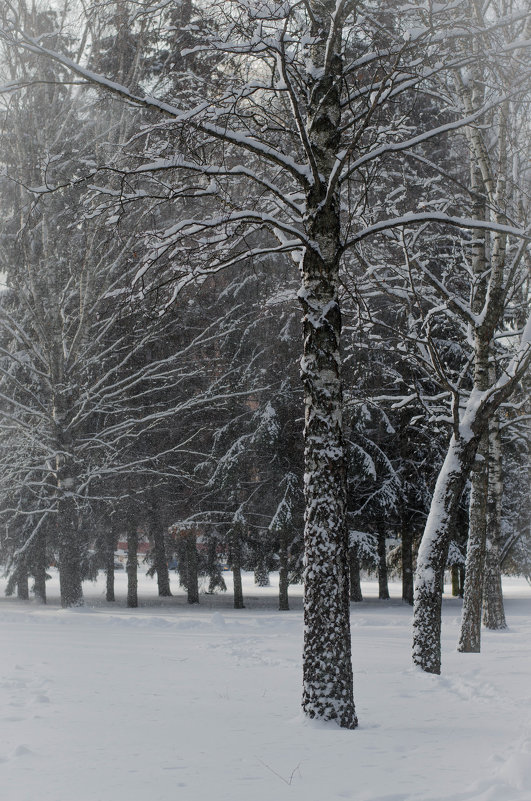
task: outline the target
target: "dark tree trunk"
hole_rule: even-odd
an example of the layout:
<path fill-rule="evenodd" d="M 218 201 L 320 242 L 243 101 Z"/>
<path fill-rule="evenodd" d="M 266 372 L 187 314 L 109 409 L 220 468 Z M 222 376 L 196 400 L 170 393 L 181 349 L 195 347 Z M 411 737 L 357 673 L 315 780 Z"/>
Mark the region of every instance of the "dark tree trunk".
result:
<path fill-rule="evenodd" d="M 379 591 L 379 599 L 386 600 L 390 598 L 388 586 L 388 573 L 387 564 L 386 541 L 386 532 L 379 530 L 377 539 L 378 555 L 378 569 Z"/>
<path fill-rule="evenodd" d="M 81 555 L 79 537 L 78 515 L 72 499 L 67 498 L 59 500 L 57 525 L 58 529 L 60 590 L 62 607 L 66 608 L 79 606 L 83 606 L 83 599 L 81 573 Z"/>
<path fill-rule="evenodd" d="M 404 523 L 402 527 L 401 536 L 401 556 L 402 578 L 402 598 L 404 602 L 413 605 L 413 538 L 410 525 Z"/>
<path fill-rule="evenodd" d="M 330 17 L 335 14 L 336 3 L 311 1 L 314 39 L 308 50 L 314 68 L 307 75 L 308 100 L 306 130 L 315 163 L 313 180 L 306 193 L 305 231 L 307 243 L 301 265 L 302 285 L 299 295 L 303 310 L 303 354 L 301 368 L 305 407 L 305 568 L 303 672 L 303 711 L 309 717 L 335 721 L 343 728 L 354 728 L 358 725 L 354 705 L 351 649 L 348 553 L 348 534 L 346 518 L 346 466 L 343 433 L 343 406 L 340 345 L 341 335 L 341 317 L 339 299 L 339 264 L 341 244 L 339 191 L 331 191 L 329 182 L 340 146 L 342 59 L 341 20 L 331 28 Z"/>
<path fill-rule="evenodd" d="M 115 602 L 115 570 L 114 565 L 116 541 L 116 535 L 113 524 L 107 528 L 105 535 L 105 562 L 106 584 L 106 602 Z"/>
<path fill-rule="evenodd" d="M 363 598 L 361 586 L 361 569 L 360 562 L 356 547 L 350 549 L 349 561 L 350 571 L 350 600 L 354 602 L 359 602 L 363 601 Z"/>
<path fill-rule="evenodd" d="M 46 581 L 47 559 L 46 549 L 47 543 L 47 538 L 46 534 L 45 523 L 39 532 L 34 552 L 34 565 L 33 569 L 34 583 L 34 592 L 36 600 L 43 604 L 46 604 Z"/>
<path fill-rule="evenodd" d="M 187 578 L 187 600 L 188 604 L 199 604 L 199 587 L 198 564 L 198 557 L 196 540 L 196 536 L 195 532 L 190 532 L 185 535 L 186 539 L 186 554 L 187 564 L 186 568 Z"/>
<path fill-rule="evenodd" d="M 460 597 L 460 572 L 459 565 L 454 564 L 451 568 L 452 595 L 452 596 L 456 597 Z"/>
<path fill-rule="evenodd" d="M 486 432 L 482 437 L 478 450 L 479 459 L 472 472 L 472 483 L 470 503 L 469 534 L 467 549 L 463 610 L 458 647 L 458 651 L 466 653 L 479 653 L 481 644 L 481 621 L 486 540 L 488 482 L 488 436 Z"/>
<path fill-rule="evenodd" d="M 459 571 L 459 598 L 463 598 L 464 594 L 464 590 L 466 574 L 465 566 L 460 564 Z"/>
<path fill-rule="evenodd" d="M 241 609 L 245 608 L 244 604 L 242 583 L 241 570 L 241 539 L 238 531 L 234 530 L 231 535 L 231 566 L 233 577 L 233 584 L 234 600 L 233 604 L 235 609 Z"/>
<path fill-rule="evenodd" d="M 288 539 L 285 531 L 280 531 L 279 548 L 279 611 L 289 611 L 289 606 L 288 590 L 289 584 L 288 555 Z"/>
<path fill-rule="evenodd" d="M 137 553 L 138 547 L 138 539 L 137 524 L 136 520 L 131 520 L 128 525 L 127 540 L 128 553 L 127 556 L 127 563 L 126 567 L 128 583 L 127 590 L 127 608 L 138 608 L 138 575 L 137 577 L 138 563 Z"/>
<path fill-rule="evenodd" d="M 17 597 L 21 600 L 29 600 L 29 578 L 28 571 L 25 565 L 21 564 L 17 571 Z"/>
<path fill-rule="evenodd" d="M 165 530 L 159 508 L 159 499 L 157 493 L 152 492 L 150 498 L 150 531 L 154 545 L 154 566 L 157 574 L 158 590 L 159 597 L 169 597 L 172 595 L 170 587 L 170 581 L 166 551 L 165 536 Z"/>

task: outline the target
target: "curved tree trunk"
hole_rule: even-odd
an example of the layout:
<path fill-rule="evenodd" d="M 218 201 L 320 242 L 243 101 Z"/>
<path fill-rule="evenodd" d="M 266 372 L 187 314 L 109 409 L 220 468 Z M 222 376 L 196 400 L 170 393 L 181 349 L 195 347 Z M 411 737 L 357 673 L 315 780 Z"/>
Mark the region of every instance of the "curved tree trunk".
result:
<path fill-rule="evenodd" d="M 413 633 L 413 662 L 426 672 L 439 674 L 441 667 L 441 616 L 443 579 L 450 539 L 455 528 L 459 502 L 475 457 L 479 439 L 479 435 L 473 435 L 466 438 L 454 434 L 451 439 L 445 460 L 437 480 L 424 533 L 419 549 L 415 579 Z"/>

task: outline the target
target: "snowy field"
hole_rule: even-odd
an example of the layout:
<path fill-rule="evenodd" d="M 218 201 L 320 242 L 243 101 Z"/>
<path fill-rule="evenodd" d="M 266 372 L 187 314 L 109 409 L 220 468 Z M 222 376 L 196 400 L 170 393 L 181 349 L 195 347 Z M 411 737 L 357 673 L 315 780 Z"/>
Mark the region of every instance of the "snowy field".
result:
<path fill-rule="evenodd" d="M 176 597 L 159 602 L 155 581 L 142 575 L 139 584 L 141 609 L 125 609 L 125 573 L 117 573 L 117 603 L 105 604 L 103 581 L 85 584 L 87 607 L 77 611 L 59 609 L 57 576 L 48 582 L 49 606 L 3 597 L 4 579 L 0 584 L 0 797 L 4 801 L 337 801 L 531 801 L 531 588 L 522 579 L 505 581 L 506 609 L 510 629 L 504 633 L 483 632 L 483 654 L 463 656 L 455 651 L 461 601 L 446 597 L 444 609 L 442 677 L 419 673 L 410 665 L 411 609 L 400 602 L 400 585 L 391 585 L 392 601 L 378 602 L 375 582 L 363 585 L 367 600 L 352 607 L 353 658 L 359 729 L 351 733 L 330 725 L 311 724 L 300 717 L 301 588 L 292 588 L 293 611 L 276 612 L 276 576 L 270 589 L 255 588 L 250 575 L 245 575 L 246 610 L 233 611 L 229 595 L 202 596 L 201 607 L 188 607 L 172 573 Z"/>

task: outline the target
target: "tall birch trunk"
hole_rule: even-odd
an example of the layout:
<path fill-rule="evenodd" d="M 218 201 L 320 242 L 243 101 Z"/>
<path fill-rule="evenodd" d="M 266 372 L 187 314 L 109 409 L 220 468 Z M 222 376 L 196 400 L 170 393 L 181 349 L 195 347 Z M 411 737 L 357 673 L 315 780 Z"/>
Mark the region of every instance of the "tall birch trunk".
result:
<path fill-rule="evenodd" d="M 330 13 L 335 10 L 336 3 L 309 0 L 314 18 L 307 73 L 309 103 L 307 113 L 306 134 L 314 161 L 314 180 L 307 193 L 305 226 L 308 242 L 301 265 L 302 285 L 299 296 L 303 309 L 303 328 L 304 344 L 301 368 L 305 405 L 305 533 L 303 685 L 302 709 L 309 718 L 334 719 L 343 728 L 354 728 L 357 724 L 354 706 L 349 611 L 348 536 L 346 521 L 346 470 L 343 435 L 341 358 L 340 353 L 341 319 L 338 293 L 340 246 L 339 196 L 337 191 L 328 192 L 329 181 L 340 145 L 340 85 L 342 69 L 340 34 L 331 32 Z"/>

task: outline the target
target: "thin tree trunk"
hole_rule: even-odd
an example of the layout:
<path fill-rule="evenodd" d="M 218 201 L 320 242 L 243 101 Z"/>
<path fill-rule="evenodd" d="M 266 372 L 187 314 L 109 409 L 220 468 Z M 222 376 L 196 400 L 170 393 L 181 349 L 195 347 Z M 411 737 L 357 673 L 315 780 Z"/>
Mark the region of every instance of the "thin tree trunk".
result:
<path fill-rule="evenodd" d="M 231 537 L 231 565 L 233 577 L 233 584 L 234 600 L 233 604 L 235 609 L 241 609 L 245 608 L 244 604 L 241 571 L 241 541 L 239 531 L 233 530 Z"/>
<path fill-rule="evenodd" d="M 460 574 L 459 565 L 455 564 L 451 567 L 452 597 L 460 597 Z"/>
<path fill-rule="evenodd" d="M 46 571 L 47 567 L 46 548 L 47 543 L 46 528 L 47 523 L 44 523 L 39 532 L 34 552 L 34 566 L 33 570 L 34 582 L 34 592 L 36 600 L 43 604 L 46 604 Z"/>
<path fill-rule="evenodd" d="M 350 549 L 349 561 L 350 573 L 350 600 L 354 602 L 359 602 L 363 601 L 363 598 L 361 586 L 361 568 L 357 548 L 354 547 Z"/>
<path fill-rule="evenodd" d="M 495 417 L 490 423 L 489 434 L 489 484 L 487 508 L 487 521 L 484 590 L 483 621 L 486 628 L 493 630 L 504 630 L 507 626 L 504 609 L 499 552 L 499 544 L 501 533 L 501 522 L 503 486 L 502 471 L 502 448 L 498 421 Z"/>
<path fill-rule="evenodd" d="M 404 602 L 413 605 L 413 538 L 410 526 L 403 520 L 401 535 L 401 556 L 402 578 L 402 598 Z"/>
<path fill-rule="evenodd" d="M 462 619 L 458 646 L 457 651 L 468 653 L 476 653 L 480 651 L 481 631 L 481 619 L 486 539 L 486 524 L 488 485 L 488 434 L 484 433 L 478 449 L 479 458 L 472 473 L 472 483 L 470 503 L 469 530 L 466 563 L 466 575 Z"/>
<path fill-rule="evenodd" d="M 157 575 L 158 591 L 159 597 L 169 597 L 172 595 L 170 587 L 170 582 L 165 543 L 165 531 L 158 505 L 159 501 L 157 493 L 153 491 L 150 494 L 149 512 L 150 516 L 150 532 L 153 539 L 154 547 L 154 565 Z"/>
<path fill-rule="evenodd" d="M 200 601 L 199 596 L 198 558 L 196 539 L 196 535 L 193 531 L 186 534 L 187 583 L 187 600 L 188 604 L 199 604 Z"/>
<path fill-rule="evenodd" d="M 133 520 L 128 521 L 127 544 L 128 549 L 126 570 L 128 582 L 127 593 L 127 608 L 138 608 L 138 578 L 137 574 L 138 564 L 137 552 L 138 548 L 138 541 L 137 522 L 134 518 Z"/>
<path fill-rule="evenodd" d="M 279 611 L 289 611 L 289 606 L 288 590 L 289 584 L 288 557 L 288 539 L 285 530 L 280 531 L 279 548 Z"/>
<path fill-rule="evenodd" d="M 386 541 L 386 532 L 380 530 L 377 537 L 378 559 L 378 571 L 379 593 L 379 599 L 388 600 L 390 597 L 388 586 L 388 573 L 387 564 Z"/>
<path fill-rule="evenodd" d="M 116 537 L 113 524 L 111 524 L 105 532 L 105 562 L 106 584 L 106 602 L 115 602 L 115 570 L 114 566 Z"/>

